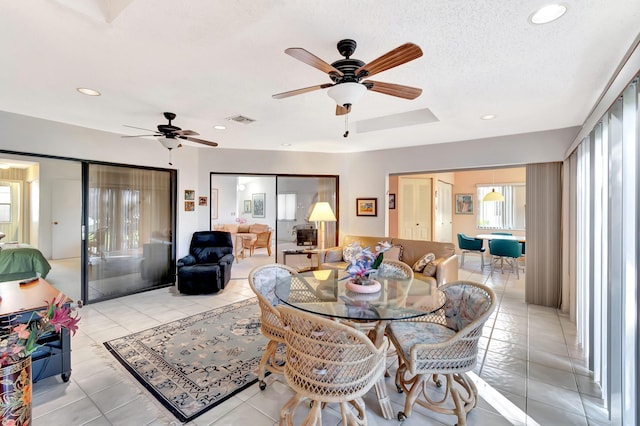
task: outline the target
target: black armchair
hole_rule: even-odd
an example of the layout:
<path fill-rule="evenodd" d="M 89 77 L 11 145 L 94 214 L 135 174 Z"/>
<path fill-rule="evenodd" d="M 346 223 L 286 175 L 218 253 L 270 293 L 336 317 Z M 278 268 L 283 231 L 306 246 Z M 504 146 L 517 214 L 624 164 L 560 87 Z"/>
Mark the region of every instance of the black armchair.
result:
<path fill-rule="evenodd" d="M 224 288 L 231 278 L 231 269 L 234 260 L 232 239 L 230 232 L 216 231 L 198 231 L 193 234 L 188 255 L 177 261 L 178 291 L 187 294 L 215 293 Z"/>

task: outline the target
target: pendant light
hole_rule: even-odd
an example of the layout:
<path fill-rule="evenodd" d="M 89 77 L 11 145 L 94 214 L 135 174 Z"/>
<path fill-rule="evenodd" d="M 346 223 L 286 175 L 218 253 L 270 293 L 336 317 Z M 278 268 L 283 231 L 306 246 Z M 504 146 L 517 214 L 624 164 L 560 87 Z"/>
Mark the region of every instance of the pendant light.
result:
<path fill-rule="evenodd" d="M 505 200 L 503 195 L 500 193 L 495 191 L 495 187 L 494 187 L 491 192 L 487 193 L 483 198 L 483 202 L 492 202 L 496 201 L 498 202 L 502 202 Z M 492 172 L 492 177 L 493 185 L 495 186 L 495 172 Z"/>

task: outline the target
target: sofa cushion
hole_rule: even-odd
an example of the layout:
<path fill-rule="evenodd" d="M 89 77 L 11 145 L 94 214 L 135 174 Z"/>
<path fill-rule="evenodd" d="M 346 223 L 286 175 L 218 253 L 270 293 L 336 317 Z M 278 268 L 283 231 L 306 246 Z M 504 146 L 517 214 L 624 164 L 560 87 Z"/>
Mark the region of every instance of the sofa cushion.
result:
<path fill-rule="evenodd" d="M 424 269 L 427 264 L 435 259 L 435 254 L 431 253 L 427 253 L 419 258 L 413 265 L 412 268 L 415 272 L 423 272 Z"/>
<path fill-rule="evenodd" d="M 433 253 L 436 258 L 449 258 L 455 254 L 456 246 L 452 243 L 437 242 L 431 241 L 413 240 L 393 238 L 392 240 L 392 244 L 399 244 L 403 246 L 402 261 L 410 265 L 412 265 L 422 256 L 426 253 Z"/>

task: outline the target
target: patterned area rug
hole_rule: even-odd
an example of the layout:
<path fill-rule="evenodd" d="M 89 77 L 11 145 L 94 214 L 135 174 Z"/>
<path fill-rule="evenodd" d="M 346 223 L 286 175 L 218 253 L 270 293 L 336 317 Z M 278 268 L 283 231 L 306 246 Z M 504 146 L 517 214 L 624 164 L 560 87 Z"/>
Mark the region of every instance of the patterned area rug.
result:
<path fill-rule="evenodd" d="M 267 341 L 260 332 L 260 313 L 256 298 L 212 310 L 104 343 L 108 350 L 161 402 L 182 422 L 188 422 L 256 382 L 257 378 L 256 371 Z"/>

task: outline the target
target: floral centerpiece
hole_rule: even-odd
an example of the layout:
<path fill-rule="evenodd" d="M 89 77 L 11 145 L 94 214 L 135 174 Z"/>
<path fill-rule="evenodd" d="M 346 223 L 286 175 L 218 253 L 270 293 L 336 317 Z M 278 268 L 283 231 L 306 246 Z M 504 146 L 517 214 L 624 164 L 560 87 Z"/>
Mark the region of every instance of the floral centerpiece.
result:
<path fill-rule="evenodd" d="M 350 283 L 360 286 L 378 285 L 380 284 L 370 278 L 372 273 L 376 271 L 382 262 L 384 252 L 388 251 L 391 247 L 390 242 L 380 242 L 375 248 L 375 253 L 368 247 L 362 248 L 357 242 L 347 246 L 351 256 L 346 271 L 350 277 Z M 350 289 L 357 289 L 352 285 Z"/>
<path fill-rule="evenodd" d="M 33 314 L 27 323 L 13 324 L 7 325 L 0 328 L 0 416 L 3 425 L 15 425 L 30 424 L 31 418 L 31 361 L 30 357 L 41 345 L 37 344 L 39 340 L 53 333 L 59 333 L 64 327 L 74 335 L 78 328 L 79 316 L 72 316 L 72 309 L 64 305 L 66 298 L 61 292 L 51 302 L 47 302 L 47 309 Z"/>

